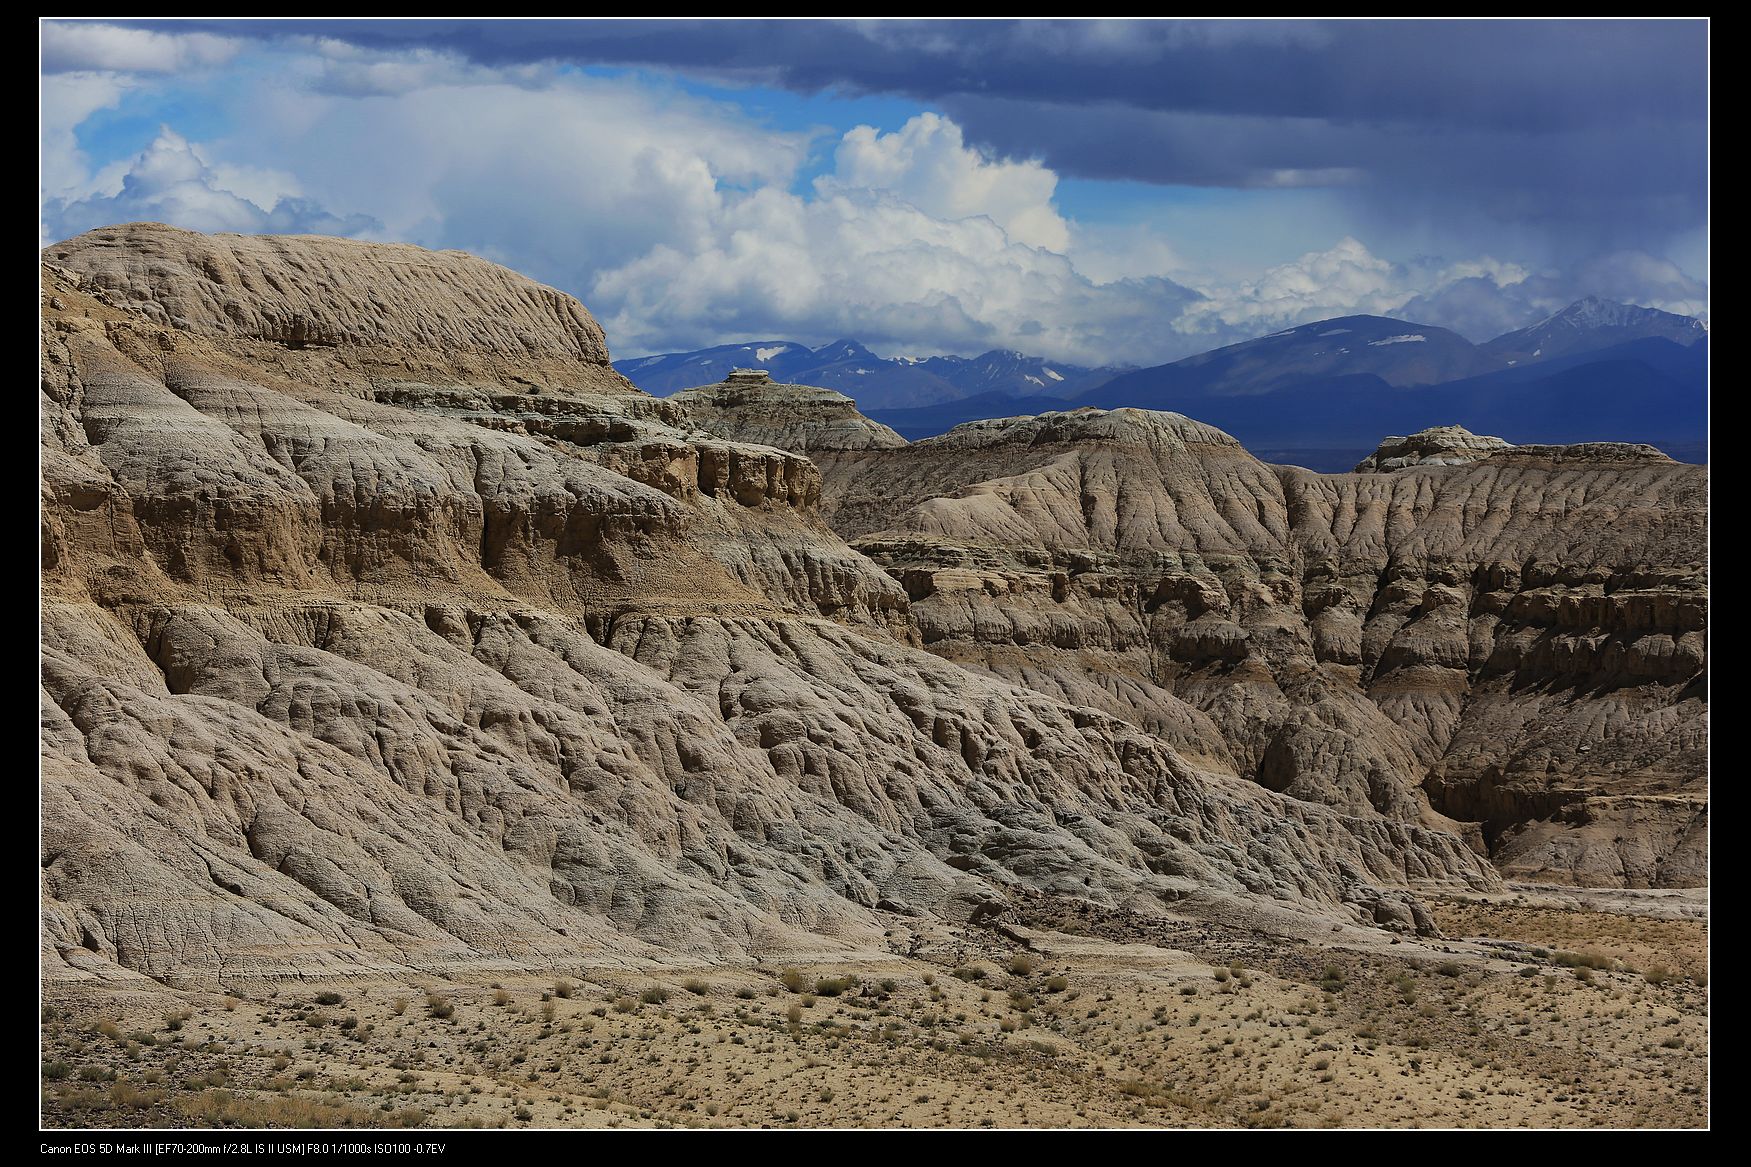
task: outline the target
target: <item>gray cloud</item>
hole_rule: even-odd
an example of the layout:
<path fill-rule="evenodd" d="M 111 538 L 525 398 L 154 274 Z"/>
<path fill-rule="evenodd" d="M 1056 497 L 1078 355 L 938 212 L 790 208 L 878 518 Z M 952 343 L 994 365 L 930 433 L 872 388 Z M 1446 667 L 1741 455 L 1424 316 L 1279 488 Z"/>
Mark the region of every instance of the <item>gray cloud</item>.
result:
<path fill-rule="evenodd" d="M 1364 216 L 1403 222 L 1451 217 L 1456 238 L 1504 222 L 1547 232 L 1565 259 L 1623 248 L 1660 251 L 1670 237 L 1699 228 L 1706 214 L 1707 24 L 1699 20 L 1059 21 L 369 21 L 163 22 L 156 27 L 265 38 L 317 35 L 375 49 L 438 52 L 494 67 L 558 61 L 661 67 L 721 81 L 779 86 L 796 91 L 901 95 L 932 103 L 958 121 L 971 142 L 1017 158 L 1037 158 L 1063 176 L 1229 187 L 1330 186 L 1343 189 Z"/>

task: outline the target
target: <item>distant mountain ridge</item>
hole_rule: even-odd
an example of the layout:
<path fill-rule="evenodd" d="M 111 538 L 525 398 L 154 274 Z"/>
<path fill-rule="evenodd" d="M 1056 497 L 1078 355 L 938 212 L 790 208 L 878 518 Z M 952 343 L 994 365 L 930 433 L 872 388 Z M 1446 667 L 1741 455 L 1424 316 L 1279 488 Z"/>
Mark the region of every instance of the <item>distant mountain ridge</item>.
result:
<path fill-rule="evenodd" d="M 871 411 L 873 416 L 911 440 L 938 434 L 966 421 L 1087 405 L 1108 408 L 1130 406 L 1178 411 L 1227 431 L 1263 457 L 1324 470 L 1344 470 L 1370 451 L 1370 433 L 1410 433 L 1432 425 L 1461 425 L 1523 444 L 1614 440 L 1651 443 L 1682 460 L 1700 460 L 1707 441 L 1708 332 L 1700 320 L 1591 298 L 1578 302 L 1538 323 L 1477 346 L 1449 330 L 1386 317 L 1355 316 L 1315 322 L 1164 365 L 1124 373 L 1081 394 L 995 393 L 919 407 Z"/>
<path fill-rule="evenodd" d="M 734 367 L 767 369 L 777 381 L 834 389 L 853 398 L 862 412 L 911 440 L 941 434 L 964 422 L 1091 406 L 1169 409 L 1217 426 L 1268 458 L 1328 470 L 1346 469 L 1371 451 L 1379 434 L 1455 424 L 1524 444 L 1614 440 L 1653 443 L 1679 459 L 1700 460 L 1707 441 L 1708 329 L 1696 318 L 1589 297 L 1527 327 L 1477 345 L 1448 329 L 1389 317 L 1357 315 L 1317 321 L 1146 369 L 1085 368 L 998 349 L 976 357 L 882 358 L 849 338 L 814 348 L 791 341 L 760 341 L 614 362 L 614 368 L 647 391 L 661 396 L 722 381 Z"/>
<path fill-rule="evenodd" d="M 792 341 L 759 341 L 616 361 L 613 367 L 645 391 L 660 396 L 722 381 L 734 368 L 765 369 L 778 381 L 834 389 L 854 398 L 863 410 L 927 406 L 983 394 L 1077 396 L 1125 371 L 1119 368 L 1086 368 L 1006 350 L 992 350 L 976 357 L 934 356 L 926 358 L 880 357 L 855 340 L 843 339 L 815 348 Z"/>
<path fill-rule="evenodd" d="M 1509 365 L 1543 361 L 1640 339 L 1661 338 L 1686 347 L 1706 338 L 1707 326 L 1696 318 L 1589 297 L 1572 304 L 1533 326 L 1507 333 L 1479 346 L 1480 351 Z"/>
<path fill-rule="evenodd" d="M 1124 405 L 1169 409 L 1196 414 L 1173 403 L 1212 397 L 1267 395 L 1302 383 L 1343 376 L 1371 376 L 1397 388 L 1435 384 L 1488 371 L 1495 364 L 1461 335 L 1442 328 L 1385 317 L 1360 315 L 1319 321 L 1189 357 L 1176 362 L 1123 374 L 1084 394 L 1081 403 L 1104 407 Z"/>

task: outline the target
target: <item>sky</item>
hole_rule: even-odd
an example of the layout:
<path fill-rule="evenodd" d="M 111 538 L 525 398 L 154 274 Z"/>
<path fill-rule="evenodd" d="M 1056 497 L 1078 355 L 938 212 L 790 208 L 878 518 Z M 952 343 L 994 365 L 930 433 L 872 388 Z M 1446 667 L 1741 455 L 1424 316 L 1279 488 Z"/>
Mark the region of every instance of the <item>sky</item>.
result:
<path fill-rule="evenodd" d="M 736 21 L 45 20 L 41 24 L 41 240 L 45 245 L 100 225 L 149 219 L 205 231 L 317 233 L 469 250 L 575 295 L 601 320 L 617 359 L 762 338 L 816 345 L 853 337 L 883 355 L 975 354 L 1000 347 L 1084 365 L 1155 364 L 1312 320 L 1362 312 L 1398 316 L 1486 340 L 1590 295 L 1707 317 L 1708 24 L 1701 21 L 896 21 Z"/>

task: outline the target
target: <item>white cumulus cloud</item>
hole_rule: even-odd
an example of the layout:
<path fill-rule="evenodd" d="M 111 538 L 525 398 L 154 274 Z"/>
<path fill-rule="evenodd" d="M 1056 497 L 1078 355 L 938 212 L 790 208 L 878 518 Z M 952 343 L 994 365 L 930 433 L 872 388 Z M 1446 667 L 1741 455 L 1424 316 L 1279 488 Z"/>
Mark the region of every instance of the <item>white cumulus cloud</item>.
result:
<path fill-rule="evenodd" d="M 1479 340 L 1527 323 L 1536 311 L 1525 304 L 1524 290 L 1530 275 L 1525 267 L 1486 256 L 1454 262 L 1425 258 L 1403 265 L 1374 255 L 1357 239 L 1347 236 L 1327 250 L 1307 253 L 1288 263 L 1273 266 L 1257 278 L 1234 285 L 1200 287 L 1206 298 L 1192 305 L 1174 325 L 1180 332 L 1240 339 L 1330 317 L 1349 315 L 1393 316 L 1454 329 Z"/>
<path fill-rule="evenodd" d="M 888 191 L 928 214 L 948 221 L 984 215 L 998 224 L 1012 241 L 1063 253 L 1070 243 L 1070 228 L 1051 203 L 1059 177 L 1039 162 L 995 160 L 965 145 L 960 126 L 936 113 L 924 113 L 910 119 L 899 131 L 885 134 L 866 124 L 847 131 L 835 151 L 835 172 L 816 181 L 818 190 L 828 195 L 840 190 L 871 189 Z"/>
<path fill-rule="evenodd" d="M 65 238 L 94 227 L 127 221 L 160 221 L 197 230 L 254 233 L 308 233 L 358 235 L 371 233 L 376 224 L 367 215 L 337 216 L 293 192 L 274 192 L 272 175 L 234 166 L 214 168 L 196 147 L 166 126 L 124 173 L 118 192 L 68 200 L 47 200 L 44 209 L 44 233 L 52 238 Z M 237 192 L 235 186 L 250 190 L 262 203 Z"/>
<path fill-rule="evenodd" d="M 905 347 L 923 351 L 973 352 L 1007 346 L 1079 363 L 1148 359 L 1156 350 L 1152 334 L 1159 321 L 1173 318 L 1192 294 L 1168 280 L 1125 280 L 1096 286 L 1063 255 L 1017 242 L 990 218 L 939 219 L 887 191 L 839 189 L 810 199 L 770 189 L 727 204 L 711 222 L 712 242 L 695 250 L 659 247 L 636 261 L 601 275 L 590 292 L 591 303 L 613 306 L 603 319 L 611 337 L 628 350 L 711 344 L 766 333 L 814 338 L 855 337 L 878 348 Z"/>

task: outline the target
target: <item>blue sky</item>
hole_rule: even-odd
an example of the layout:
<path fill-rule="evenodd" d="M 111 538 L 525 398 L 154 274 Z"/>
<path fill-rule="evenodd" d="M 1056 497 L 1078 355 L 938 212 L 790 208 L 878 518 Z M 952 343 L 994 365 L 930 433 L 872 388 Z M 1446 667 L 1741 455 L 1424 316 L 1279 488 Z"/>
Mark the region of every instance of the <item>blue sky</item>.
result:
<path fill-rule="evenodd" d="M 1154 363 L 1312 319 L 1357 312 L 1401 315 L 1482 338 L 1532 322 L 1586 293 L 1700 315 L 1707 312 L 1707 24 L 1695 21 L 1142 21 L 46 21 L 42 27 L 42 237 L 46 243 L 106 223 L 150 218 L 204 230 L 320 232 L 472 250 L 579 296 L 603 322 L 617 357 L 759 338 L 821 343 L 849 335 L 884 353 L 976 352 L 1004 346 L 1080 363 Z"/>

